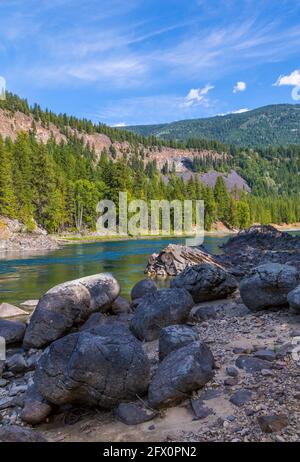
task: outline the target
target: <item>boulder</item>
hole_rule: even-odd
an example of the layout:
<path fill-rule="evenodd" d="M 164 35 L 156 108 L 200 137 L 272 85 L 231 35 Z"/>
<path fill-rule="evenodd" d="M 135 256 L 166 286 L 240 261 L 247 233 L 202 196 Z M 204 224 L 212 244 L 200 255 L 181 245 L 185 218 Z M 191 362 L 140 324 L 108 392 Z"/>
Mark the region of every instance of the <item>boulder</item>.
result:
<path fill-rule="evenodd" d="M 15 306 L 8 303 L 1 303 L 0 306 L 0 319 L 12 318 L 14 317 L 27 316 L 27 312 Z"/>
<path fill-rule="evenodd" d="M 243 279 L 240 284 L 240 293 L 243 303 L 252 311 L 258 311 L 274 307 L 278 307 L 287 305 L 287 295 L 300 283 L 300 276 L 296 268 L 288 265 L 283 265 L 276 263 L 266 263 L 268 264 L 261 265 L 251 270 L 248 276 Z"/>
<path fill-rule="evenodd" d="M 17 353 L 12 356 L 6 361 L 6 366 L 9 372 L 11 372 L 15 374 L 19 374 L 24 373 L 27 369 L 27 365 L 26 361 L 24 357 L 21 353 Z"/>
<path fill-rule="evenodd" d="M 144 395 L 147 391 L 149 380 L 150 367 L 148 359 L 143 350 L 141 343 L 130 333 L 129 329 L 119 324 L 97 326 L 93 329 L 68 335 L 54 342 L 46 349 L 37 366 L 34 377 L 34 382 L 39 393 L 49 402 L 56 405 L 73 404 L 88 406 L 97 406 L 111 410 L 121 402 L 132 401 L 138 395 Z"/>
<path fill-rule="evenodd" d="M 200 304 L 202 305 L 196 305 L 193 309 L 191 313 L 190 320 L 193 322 L 198 322 L 207 321 L 211 319 L 216 319 L 217 317 L 217 310 L 215 306 L 208 305 L 204 305 Z"/>
<path fill-rule="evenodd" d="M 2 337 L 5 339 L 6 345 L 8 345 L 16 343 L 20 343 L 24 340 L 23 339 L 25 333 L 26 327 L 25 323 L 14 321 L 4 320 L 0 320 L 0 337 Z"/>
<path fill-rule="evenodd" d="M 288 293 L 287 298 L 287 300 L 292 311 L 293 311 L 296 313 L 300 313 L 300 285 L 295 288 L 295 289 Z"/>
<path fill-rule="evenodd" d="M 33 430 L 15 425 L 5 425 L 0 427 L 0 442 L 18 443 L 19 442 L 47 442 L 46 438 L 40 433 Z"/>
<path fill-rule="evenodd" d="M 132 288 L 131 293 L 131 299 L 133 300 L 142 298 L 145 295 L 149 293 L 155 292 L 157 289 L 157 287 L 155 283 L 152 279 L 145 279 L 140 281 Z"/>
<path fill-rule="evenodd" d="M 113 303 L 111 307 L 111 309 L 112 313 L 116 315 L 123 314 L 127 314 L 131 312 L 131 308 L 129 302 L 124 298 L 119 296 L 116 299 Z"/>
<path fill-rule="evenodd" d="M 104 312 L 108 310 L 113 302 L 119 295 L 120 287 L 117 281 L 111 274 L 105 273 L 100 274 L 83 278 L 58 285 L 48 291 L 40 300 L 31 318 L 24 337 L 24 346 L 26 349 L 33 348 L 41 348 L 68 333 L 72 327 L 81 323 L 87 319 L 93 312 L 100 311 Z"/>
<path fill-rule="evenodd" d="M 116 408 L 115 413 L 116 418 L 120 421 L 127 425 L 135 425 L 152 420 L 157 414 L 157 412 L 153 410 L 148 408 L 140 402 L 134 402 L 132 403 L 120 403 L 118 407 Z"/>
<path fill-rule="evenodd" d="M 132 331 L 140 340 L 151 341 L 156 339 L 159 337 L 161 329 L 167 326 L 186 322 L 193 304 L 193 300 L 190 294 L 184 289 L 161 289 L 143 296 L 135 311 L 130 326 Z"/>
<path fill-rule="evenodd" d="M 195 329 L 191 327 L 183 325 L 173 325 L 162 329 L 159 338 L 159 359 L 162 360 L 169 354 L 174 351 L 195 341 L 199 340 L 199 336 Z"/>
<path fill-rule="evenodd" d="M 220 267 L 204 263 L 206 264 L 195 265 L 187 268 L 171 281 L 171 288 L 185 288 L 192 296 L 195 303 L 224 298 L 233 293 L 238 287 L 237 282 L 233 276 Z"/>
<path fill-rule="evenodd" d="M 211 380 L 214 374 L 214 358 L 208 346 L 198 341 L 174 351 L 167 356 L 159 365 L 150 383 L 148 393 L 149 405 L 154 408 L 166 407 L 180 402 L 185 399 L 195 390 L 202 388 L 205 384 Z"/>
<path fill-rule="evenodd" d="M 44 422 L 51 412 L 53 407 L 40 395 L 34 384 L 28 390 L 26 396 L 23 409 L 21 413 L 21 417 L 22 421 L 31 425 L 36 425 Z"/>

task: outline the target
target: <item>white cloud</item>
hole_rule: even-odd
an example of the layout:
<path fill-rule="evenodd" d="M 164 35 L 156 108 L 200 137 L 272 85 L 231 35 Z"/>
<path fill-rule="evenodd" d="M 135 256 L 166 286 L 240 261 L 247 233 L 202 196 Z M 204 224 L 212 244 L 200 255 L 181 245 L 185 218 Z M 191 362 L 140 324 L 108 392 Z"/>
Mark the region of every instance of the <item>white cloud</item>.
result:
<path fill-rule="evenodd" d="M 241 114 L 249 111 L 251 109 L 246 108 L 242 108 L 240 109 L 231 111 L 223 113 L 216 114 L 218 115 L 216 116 L 226 116 L 232 114 Z"/>
<path fill-rule="evenodd" d="M 275 83 L 274 86 L 300 86 L 300 70 L 295 70 L 289 75 L 281 75 Z"/>
<path fill-rule="evenodd" d="M 214 86 L 208 84 L 204 86 L 206 87 L 195 89 L 191 89 L 188 94 L 185 98 L 184 106 L 188 106 L 187 107 L 191 106 L 195 104 L 204 104 L 204 105 L 208 103 L 208 98 L 206 98 L 206 96 L 210 90 L 214 89 Z"/>
<path fill-rule="evenodd" d="M 126 123 L 125 122 L 122 122 L 114 124 L 111 126 L 118 128 L 122 127 L 126 127 Z"/>
<path fill-rule="evenodd" d="M 233 92 L 234 93 L 241 92 L 246 90 L 247 86 L 245 82 L 241 81 L 239 81 L 234 85 Z"/>
<path fill-rule="evenodd" d="M 234 111 L 232 111 L 232 114 L 239 114 L 244 113 L 249 111 L 249 109 L 247 108 L 241 108 L 241 109 Z"/>

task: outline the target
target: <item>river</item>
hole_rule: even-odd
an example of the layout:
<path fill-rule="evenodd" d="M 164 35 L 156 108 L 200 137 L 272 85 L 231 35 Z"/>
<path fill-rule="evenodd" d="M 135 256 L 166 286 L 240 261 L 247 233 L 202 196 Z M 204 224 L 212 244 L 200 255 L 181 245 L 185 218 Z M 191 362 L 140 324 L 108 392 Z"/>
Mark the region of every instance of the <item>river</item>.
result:
<path fill-rule="evenodd" d="M 111 272 L 121 284 L 123 296 L 128 296 L 133 285 L 144 277 L 144 271 L 149 255 L 155 252 L 157 253 L 170 243 L 185 243 L 183 238 L 160 238 L 158 239 L 145 239 L 109 242 L 79 243 L 64 246 L 58 250 L 49 252 L 37 252 L 32 255 L 27 253 L 19 254 L 0 254 L 0 302 L 6 302 L 14 304 L 18 304 L 28 299 L 37 299 L 50 288 L 59 283 L 100 272 Z M 220 253 L 219 246 L 227 240 L 228 236 L 215 236 L 207 235 L 204 244 L 207 249 L 214 253 Z"/>

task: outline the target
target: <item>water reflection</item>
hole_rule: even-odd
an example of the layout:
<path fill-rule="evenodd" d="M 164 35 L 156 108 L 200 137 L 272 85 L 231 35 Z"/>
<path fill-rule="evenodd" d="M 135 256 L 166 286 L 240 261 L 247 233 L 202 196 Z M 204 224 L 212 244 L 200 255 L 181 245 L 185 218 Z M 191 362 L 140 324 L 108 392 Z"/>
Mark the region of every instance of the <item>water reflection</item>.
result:
<path fill-rule="evenodd" d="M 148 256 L 154 252 L 158 252 L 170 242 L 175 243 L 185 243 L 183 238 L 161 238 L 159 239 L 143 239 L 132 241 L 99 242 L 97 243 L 68 245 L 58 250 L 47 253 L 43 252 L 35 252 L 29 256 L 25 253 L 3 254 L 0 258 L 0 302 L 19 303 L 25 300 L 38 298 L 51 287 L 59 283 L 100 272 L 112 272 L 122 286 L 122 294 L 128 296 L 133 285 L 142 278 Z M 226 241 L 229 237 L 206 236 L 204 246 L 213 253 L 220 253 L 219 245 Z"/>

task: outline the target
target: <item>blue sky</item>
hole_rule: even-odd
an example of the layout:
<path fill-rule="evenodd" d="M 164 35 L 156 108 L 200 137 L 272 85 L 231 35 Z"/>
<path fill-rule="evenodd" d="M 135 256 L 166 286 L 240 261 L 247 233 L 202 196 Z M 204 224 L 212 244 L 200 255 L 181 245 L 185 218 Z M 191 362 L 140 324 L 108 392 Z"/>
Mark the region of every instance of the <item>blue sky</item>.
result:
<path fill-rule="evenodd" d="M 275 103 L 299 103 L 297 89 L 300 83 L 300 0 L 125 0 L 0 0 L 0 75 L 6 79 L 8 89 L 56 112 L 64 112 L 113 125 L 156 123 L 235 112 Z"/>

